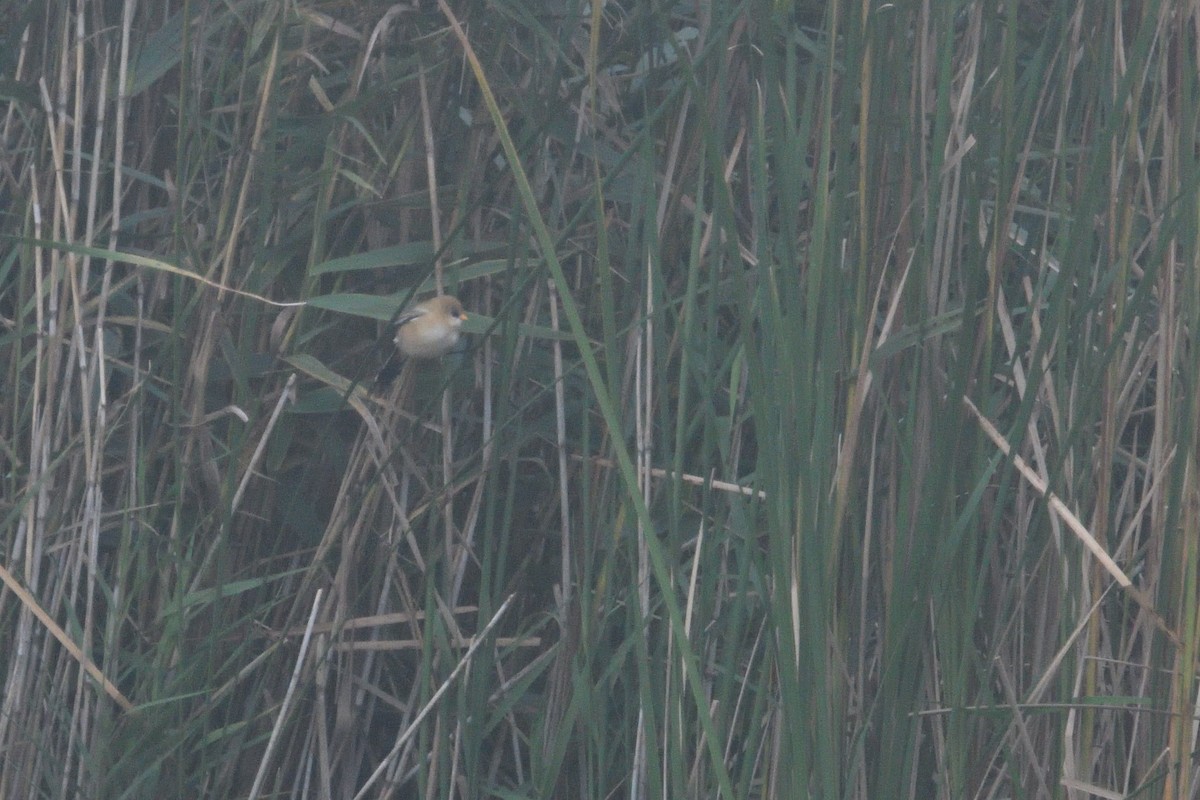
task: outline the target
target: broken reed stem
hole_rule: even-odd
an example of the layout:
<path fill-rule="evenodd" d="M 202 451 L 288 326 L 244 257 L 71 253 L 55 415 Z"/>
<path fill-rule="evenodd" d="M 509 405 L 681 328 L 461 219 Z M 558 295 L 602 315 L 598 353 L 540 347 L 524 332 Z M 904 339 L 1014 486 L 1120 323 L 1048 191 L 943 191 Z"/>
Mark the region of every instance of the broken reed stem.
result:
<path fill-rule="evenodd" d="M 1050 491 L 1045 481 L 1018 455 L 1012 452 L 1011 446 L 998 430 L 979 410 L 970 399 L 964 396 L 962 402 L 975 418 L 983 431 L 1005 456 L 1009 458 L 1018 471 L 1035 490 L 1045 498 L 1050 507 L 1093 555 L 1129 596 L 1150 615 L 1158 628 L 1178 647 L 1181 643 L 1180 638 L 1156 610 L 1151 601 L 1131 580 L 1115 562 L 1085 526 L 1057 495 Z"/>
<path fill-rule="evenodd" d="M 763 490 L 759 490 L 733 483 L 686 473 L 678 474 L 672 471 L 656 468 L 649 468 L 649 475 L 661 479 L 678 477 L 682 482 L 699 486 L 709 486 L 720 491 L 740 494 L 763 500 L 767 499 L 767 493 Z M 597 456 L 587 457 L 580 455 L 572 455 L 573 459 L 578 461 L 589 460 L 596 465 L 608 468 L 616 467 L 616 463 L 609 459 Z"/>

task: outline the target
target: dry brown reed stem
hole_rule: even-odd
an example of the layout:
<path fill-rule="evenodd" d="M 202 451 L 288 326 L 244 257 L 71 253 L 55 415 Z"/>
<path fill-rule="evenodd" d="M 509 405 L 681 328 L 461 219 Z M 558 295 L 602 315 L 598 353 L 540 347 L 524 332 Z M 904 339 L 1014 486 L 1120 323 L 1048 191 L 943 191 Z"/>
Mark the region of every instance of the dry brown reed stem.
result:
<path fill-rule="evenodd" d="M 323 591 L 319 589 L 315 594 L 307 625 L 284 698 L 281 704 L 256 776 L 249 794 L 250 800 L 255 800 L 259 795 L 285 722 L 296 695 L 296 691 L 306 658 L 313 631 L 313 627 L 320 609 Z"/>
<path fill-rule="evenodd" d="M 475 653 L 482 644 L 488 640 L 488 634 L 504 615 L 514 600 L 515 595 L 509 595 L 485 627 L 475 638 L 470 648 L 443 683 L 414 717 L 406 729 L 401 732 L 388 755 L 383 758 L 377 767 L 355 795 L 353 800 L 361 800 L 398 755 L 405 744 L 417 731 L 421 723 L 472 660 Z"/>
<path fill-rule="evenodd" d="M 558 462 L 560 523 L 562 549 L 560 561 L 561 603 L 564 611 L 570 606 L 572 593 L 571 566 L 573 558 L 570 533 L 571 522 L 567 457 L 566 418 L 563 382 L 564 377 L 561 342 L 556 339 L 552 346 L 552 354 L 554 373 L 555 429 Z M 557 293 L 554 281 L 547 281 L 551 326 L 556 332 L 560 331 Z"/>
<path fill-rule="evenodd" d="M 714 489 L 725 492 L 740 494 L 762 500 L 767 499 L 767 493 L 763 490 L 759 490 L 729 482 L 686 473 L 677 473 L 659 468 L 649 467 L 646 470 L 650 476 L 661 479 L 678 479 L 685 483 L 698 486 L 710 486 Z M 579 461 L 587 460 L 599 466 L 611 469 L 616 467 L 616 463 L 610 459 L 597 456 L 589 457 L 573 454 L 572 459 Z"/>
<path fill-rule="evenodd" d="M 1011 461 L 1028 483 L 1044 497 L 1051 508 L 1093 555 L 1104 569 L 1110 574 L 1130 597 L 1149 614 L 1157 627 L 1177 646 L 1182 645 L 1179 636 L 1156 610 L 1151 600 L 1138 588 L 1132 582 L 1079 519 L 1029 466 L 1024 461 L 1020 456 L 1012 452 L 1010 444 L 979 410 L 970 399 L 964 396 L 962 402 L 975 418 L 982 430 Z"/>
<path fill-rule="evenodd" d="M 99 683 L 106 693 L 126 711 L 132 711 L 134 706 L 69 637 L 66 633 L 50 616 L 35 599 L 6 568 L 0 565 L 0 579 L 17 597 L 22 603 L 64 647 L 73 658 Z"/>

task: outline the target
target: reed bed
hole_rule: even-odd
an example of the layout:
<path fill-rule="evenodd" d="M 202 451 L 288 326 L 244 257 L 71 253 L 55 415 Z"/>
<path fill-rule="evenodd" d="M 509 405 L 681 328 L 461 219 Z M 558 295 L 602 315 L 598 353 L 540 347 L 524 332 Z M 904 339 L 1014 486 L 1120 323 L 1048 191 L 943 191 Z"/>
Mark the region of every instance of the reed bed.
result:
<path fill-rule="evenodd" d="M 384 2 L 0 0 L 0 632 L 0 798 L 106 798 L 1199 798 L 1200 369 L 1190 338 L 1200 327 L 1200 8 L 1193 4 L 767 2 L 715 3 Z M 375 384 L 396 314 L 411 300 L 444 290 L 469 308 L 467 349 L 408 367 L 395 388 Z"/>

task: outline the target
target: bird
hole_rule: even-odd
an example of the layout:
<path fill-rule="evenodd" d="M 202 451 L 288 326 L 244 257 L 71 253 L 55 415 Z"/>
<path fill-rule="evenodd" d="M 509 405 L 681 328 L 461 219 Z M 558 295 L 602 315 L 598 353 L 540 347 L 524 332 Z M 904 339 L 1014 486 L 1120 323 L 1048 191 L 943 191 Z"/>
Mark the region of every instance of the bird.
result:
<path fill-rule="evenodd" d="M 396 318 L 395 349 L 377 376 L 376 384 L 386 385 L 400 373 L 402 358 L 436 359 L 451 351 L 459 342 L 461 335 L 461 327 L 468 317 L 461 302 L 452 295 L 441 295 L 417 304 Z"/>

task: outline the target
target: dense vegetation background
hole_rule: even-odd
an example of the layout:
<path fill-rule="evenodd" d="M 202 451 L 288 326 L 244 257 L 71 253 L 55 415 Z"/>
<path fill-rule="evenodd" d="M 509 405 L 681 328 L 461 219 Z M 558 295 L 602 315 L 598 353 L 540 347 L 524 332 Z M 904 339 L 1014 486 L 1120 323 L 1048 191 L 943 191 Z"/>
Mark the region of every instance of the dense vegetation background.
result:
<path fill-rule="evenodd" d="M 1197 721 L 1200 609 L 1200 367 L 1190 339 L 1200 327 L 1200 9 L 1195 2 L 640 2 L 185 0 L 0 0 L 0 669 L 0 797 L 81 798 L 383 797 L 410 798 L 1193 798 L 1200 796 Z M 440 289 L 460 295 L 470 312 L 468 350 L 409 370 L 396 390 L 373 385 L 398 308 Z"/>

